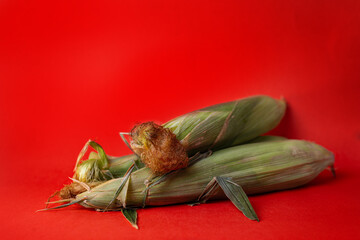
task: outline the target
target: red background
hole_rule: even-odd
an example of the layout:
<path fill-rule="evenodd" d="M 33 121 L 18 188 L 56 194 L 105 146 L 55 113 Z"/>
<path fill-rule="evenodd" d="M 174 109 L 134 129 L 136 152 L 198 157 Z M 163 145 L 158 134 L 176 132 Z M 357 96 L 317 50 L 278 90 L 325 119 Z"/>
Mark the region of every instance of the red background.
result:
<path fill-rule="evenodd" d="M 72 239 L 176 239 L 319 239 L 360 238 L 359 221 L 359 180 L 360 116 L 359 108 L 360 72 L 360 1 L 309 1 L 305 0 L 225 1 L 31 1 L 0 1 L 0 192 L 0 222 L 1 238 Z M 130 152 L 118 137 L 118 131 L 128 131 L 137 122 L 155 120 L 161 123 L 181 114 L 216 103 L 232 100 L 256 94 L 267 94 L 277 98 L 283 96 L 287 99 L 289 106 L 286 116 L 275 132 L 284 136 L 314 141 L 335 152 L 338 177 L 334 180 L 327 171 L 304 188 L 249 197 L 260 218 L 259 223 L 248 220 L 227 200 L 193 207 L 182 205 L 139 210 L 139 230 L 134 230 L 118 212 L 101 213 L 74 206 L 61 210 L 35 213 L 41 208 L 49 195 L 69 182 L 78 152 L 89 138 L 96 139 L 110 155 L 122 155 Z"/>

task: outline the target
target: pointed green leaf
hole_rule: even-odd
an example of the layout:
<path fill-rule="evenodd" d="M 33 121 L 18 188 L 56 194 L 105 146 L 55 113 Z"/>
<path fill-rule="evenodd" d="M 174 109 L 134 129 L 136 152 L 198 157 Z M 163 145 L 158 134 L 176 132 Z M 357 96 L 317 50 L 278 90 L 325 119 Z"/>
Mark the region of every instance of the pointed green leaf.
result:
<path fill-rule="evenodd" d="M 125 209 L 126 207 L 126 202 L 128 190 L 129 182 L 130 182 L 130 178 L 128 178 L 123 187 L 117 198 L 122 204 Z"/>
<path fill-rule="evenodd" d="M 242 211 L 245 216 L 252 220 L 254 220 L 259 221 L 259 220 L 247 196 L 243 189 L 242 190 L 241 186 L 231 181 L 227 178 L 221 177 L 216 177 L 216 180 L 224 192 L 225 194 L 240 211 Z"/>
<path fill-rule="evenodd" d="M 123 178 L 121 182 L 119 187 L 115 193 L 115 196 L 114 194 L 113 198 L 105 209 L 104 211 L 106 211 L 115 201 L 118 197 L 120 193 L 126 184 L 129 179 L 130 176 L 134 169 L 134 164 L 132 164 L 132 165 L 128 170 L 128 171 L 124 177 Z M 126 203 L 122 202 L 123 206 L 125 204 L 126 206 Z M 124 195 L 120 198 L 120 199 L 124 197 Z M 125 194 L 125 199 L 126 197 L 126 192 Z M 126 191 L 127 193 L 127 189 L 126 187 Z"/>
<path fill-rule="evenodd" d="M 99 144 L 94 141 L 89 141 L 89 145 L 95 150 L 98 152 L 99 158 L 99 162 L 98 164 L 101 169 L 107 168 L 108 166 L 108 160 L 104 150 L 103 149 Z"/>
<path fill-rule="evenodd" d="M 137 220 L 137 213 L 136 209 L 121 209 L 121 211 L 123 215 L 130 223 L 134 228 L 138 229 Z"/>

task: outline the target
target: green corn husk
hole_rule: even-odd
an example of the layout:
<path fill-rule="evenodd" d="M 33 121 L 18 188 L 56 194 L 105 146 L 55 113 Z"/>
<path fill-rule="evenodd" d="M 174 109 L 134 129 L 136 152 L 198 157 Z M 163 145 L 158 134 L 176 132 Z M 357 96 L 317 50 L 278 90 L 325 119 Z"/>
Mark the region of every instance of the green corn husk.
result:
<path fill-rule="evenodd" d="M 177 137 L 177 138 L 183 145 L 190 156 L 198 152 L 203 152 L 209 150 L 216 150 L 244 143 L 271 130 L 278 125 L 285 113 L 286 105 L 285 100 L 277 100 L 267 96 L 254 96 L 226 103 L 215 105 L 185 114 L 166 123 L 163 126 L 170 129 Z M 143 166 L 135 155 L 115 158 L 104 155 L 84 161 L 76 166 L 74 178 L 85 183 L 97 181 L 102 181 L 113 178 L 121 177 L 130 165 L 135 161 L 139 167 Z M 103 172 L 107 172 L 104 176 Z"/>
<path fill-rule="evenodd" d="M 285 112 L 286 104 L 284 100 L 277 100 L 267 96 L 254 96 L 226 103 L 215 105 L 185 114 L 166 123 L 163 126 L 170 129 L 174 133 L 190 155 L 195 153 L 210 150 L 216 150 L 244 143 L 271 130 L 278 125 Z"/>
<path fill-rule="evenodd" d="M 94 152 L 90 152 L 89 159 L 81 163 L 80 167 L 77 172 L 82 171 L 85 173 L 79 173 L 80 176 L 86 176 L 90 179 L 99 179 L 96 181 L 91 181 L 86 179 L 82 179 L 82 182 L 87 183 L 91 183 L 93 187 L 99 185 L 105 181 L 110 179 L 123 177 L 132 165 L 134 162 L 137 170 L 145 167 L 145 166 L 135 154 L 128 155 L 120 157 L 106 156 L 108 164 L 106 170 L 102 170 L 97 166 L 96 161 L 100 161 L 100 155 Z M 267 135 L 269 136 L 260 136 L 253 139 L 245 143 L 255 143 L 260 142 L 275 141 L 286 140 L 286 137 Z M 98 148 L 102 148 L 99 145 Z M 102 175 L 95 175 L 100 174 Z"/>
<path fill-rule="evenodd" d="M 124 178 L 110 180 L 90 190 L 76 196 L 75 202 L 89 208 L 113 210 L 124 208 L 136 208 L 146 206 L 153 206 L 196 202 L 209 182 L 215 177 L 219 176 L 231 178 L 233 182 L 241 186 L 247 194 L 255 194 L 287 189 L 294 188 L 308 183 L 327 167 L 334 164 L 334 155 L 324 148 L 314 143 L 298 140 L 283 140 L 246 144 L 220 150 L 184 169 L 179 170 L 176 174 L 169 175 L 167 180 L 152 187 L 146 196 L 146 187 L 144 183 L 151 175 L 151 171 L 146 167 L 132 173 L 115 201 L 109 205 Z M 225 199 L 224 193 L 220 191 L 210 199 Z"/>

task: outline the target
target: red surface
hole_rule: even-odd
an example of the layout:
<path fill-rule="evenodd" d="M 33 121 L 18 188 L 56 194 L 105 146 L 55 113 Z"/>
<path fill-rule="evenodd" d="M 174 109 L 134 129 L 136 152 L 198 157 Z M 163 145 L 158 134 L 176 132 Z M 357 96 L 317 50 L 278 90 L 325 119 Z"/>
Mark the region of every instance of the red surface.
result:
<path fill-rule="evenodd" d="M 360 238 L 359 221 L 359 193 L 360 103 L 359 98 L 360 82 L 360 1 L 355 1 L 163 1 L 13 1 L 0 2 L 0 150 L 1 162 L 0 175 L 1 207 L 0 230 L 2 239 L 199 239 L 347 239 Z M 292 138 L 307 139 L 321 144 L 335 153 L 338 178 L 333 179 L 327 171 L 306 187 L 293 190 L 249 197 L 261 220 L 259 223 L 248 220 L 227 200 L 193 207 L 184 205 L 139 210 L 139 230 L 132 229 L 119 213 L 101 213 L 77 207 L 48 212 L 34 212 L 43 207 L 48 196 L 69 181 L 78 152 L 89 138 L 98 140 L 109 154 L 121 155 L 129 152 L 118 136 L 118 131 L 129 131 L 135 122 L 151 120 L 163 122 L 183 113 L 213 104 L 256 94 L 266 94 L 276 97 L 284 96 L 290 105 L 285 118 L 275 133 Z"/>

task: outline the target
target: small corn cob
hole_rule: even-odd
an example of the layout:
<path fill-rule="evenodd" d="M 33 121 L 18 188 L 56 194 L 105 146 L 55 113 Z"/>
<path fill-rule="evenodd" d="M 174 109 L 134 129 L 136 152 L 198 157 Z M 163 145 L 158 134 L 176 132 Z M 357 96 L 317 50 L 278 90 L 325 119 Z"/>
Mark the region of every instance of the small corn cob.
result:
<path fill-rule="evenodd" d="M 163 125 L 166 128 L 170 129 L 184 147 L 189 156 L 199 152 L 203 152 L 209 150 L 216 150 L 244 143 L 256 137 L 269 131 L 279 124 L 285 112 L 286 105 L 284 100 L 277 100 L 267 96 L 255 96 L 226 103 L 216 105 L 199 110 L 183 115 L 168 122 Z M 98 145 L 102 153 L 97 157 L 81 162 L 79 158 L 75 168 L 74 178 L 82 182 L 87 183 L 97 181 L 101 181 L 122 176 L 126 166 L 130 166 L 137 159 L 135 155 L 131 155 L 119 158 L 113 158 L 109 157 L 103 152 L 102 148 Z M 103 175 L 104 170 L 109 175 Z M 111 168 L 116 165 L 121 167 Z M 111 162 L 117 162 L 115 165 Z M 131 160 L 131 162 L 123 159 Z M 138 160 L 138 165 L 141 165 Z"/>
<path fill-rule="evenodd" d="M 314 143 L 298 140 L 283 140 L 254 143 L 236 146 L 215 152 L 209 157 L 200 160 L 186 168 L 180 170 L 175 174 L 170 174 L 164 182 L 148 186 L 143 183 L 151 176 L 151 171 L 146 167 L 132 173 L 126 182 L 121 178 L 110 180 L 90 190 L 76 196 L 75 202 L 89 208 L 113 210 L 125 208 L 133 208 L 194 202 L 199 201 L 209 183 L 215 177 L 229 178 L 236 184 L 240 185 L 247 194 L 254 194 L 294 188 L 305 184 L 313 179 L 326 168 L 334 164 L 334 155 L 324 148 Z M 221 190 L 207 198 L 209 199 L 222 199 L 226 196 Z M 111 201 L 122 182 L 124 186 L 115 201 Z"/>

